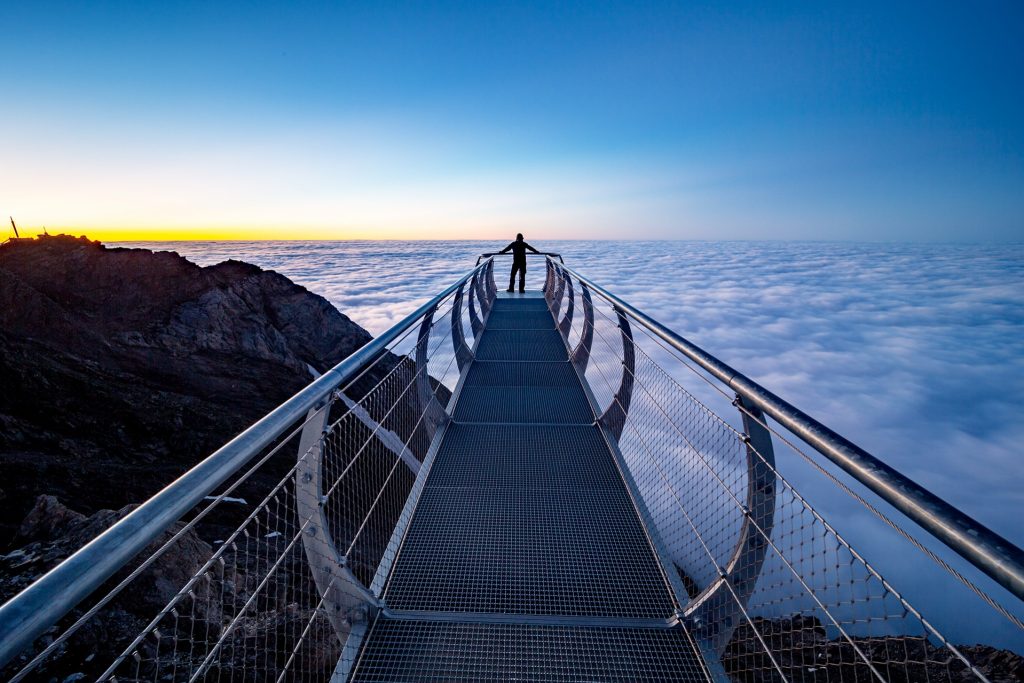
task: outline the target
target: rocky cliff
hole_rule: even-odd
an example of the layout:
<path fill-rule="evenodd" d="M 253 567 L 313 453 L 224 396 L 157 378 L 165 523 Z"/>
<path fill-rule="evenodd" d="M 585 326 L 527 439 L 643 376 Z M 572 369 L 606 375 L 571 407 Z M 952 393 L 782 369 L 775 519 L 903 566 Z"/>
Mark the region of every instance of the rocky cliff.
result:
<path fill-rule="evenodd" d="M 107 247 L 84 238 L 60 236 L 8 242 L 0 247 L 0 470 L 0 552 L 11 548 L 19 526 L 41 494 L 55 495 L 86 514 L 141 502 L 309 382 L 312 372 L 329 368 L 369 340 L 370 335 L 323 299 L 279 274 L 233 260 L 203 268 L 174 253 Z"/>

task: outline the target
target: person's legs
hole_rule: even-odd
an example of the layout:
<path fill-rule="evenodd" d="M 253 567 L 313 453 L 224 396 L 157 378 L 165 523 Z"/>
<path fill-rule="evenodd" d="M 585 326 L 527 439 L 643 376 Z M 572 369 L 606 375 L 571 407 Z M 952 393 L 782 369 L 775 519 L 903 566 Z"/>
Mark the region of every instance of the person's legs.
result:
<path fill-rule="evenodd" d="M 509 285 L 507 291 L 512 293 L 514 290 L 514 285 L 516 273 L 518 268 L 518 264 L 513 263 L 512 269 L 511 269 Z"/>
<path fill-rule="evenodd" d="M 525 282 L 526 268 L 525 263 L 519 267 L 519 292 L 521 293 L 525 291 Z"/>

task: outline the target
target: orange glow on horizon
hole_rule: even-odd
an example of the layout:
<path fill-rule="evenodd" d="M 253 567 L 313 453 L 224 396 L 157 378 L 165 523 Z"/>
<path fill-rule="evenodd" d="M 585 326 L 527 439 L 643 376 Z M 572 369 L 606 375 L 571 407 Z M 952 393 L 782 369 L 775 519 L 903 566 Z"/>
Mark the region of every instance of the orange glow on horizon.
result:
<path fill-rule="evenodd" d="M 193 227 L 159 226 L 141 228 L 121 227 L 54 226 L 47 225 L 45 229 L 49 235 L 67 234 L 76 237 L 82 236 L 105 243 L 119 242 L 210 241 L 333 241 L 360 240 L 419 240 L 428 239 L 451 240 L 481 240 L 504 239 L 508 229 L 475 231 L 463 229 L 455 229 L 432 231 L 425 237 L 423 229 L 383 229 L 377 228 L 351 229 L 314 227 L 246 226 Z M 24 226 L 19 224 L 18 229 L 22 237 L 33 237 L 44 234 L 43 226 Z"/>

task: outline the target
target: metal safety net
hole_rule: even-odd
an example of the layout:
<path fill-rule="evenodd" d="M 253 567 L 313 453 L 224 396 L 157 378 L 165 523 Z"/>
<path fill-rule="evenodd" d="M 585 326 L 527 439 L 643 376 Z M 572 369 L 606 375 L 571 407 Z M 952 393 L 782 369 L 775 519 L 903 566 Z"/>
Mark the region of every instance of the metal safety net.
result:
<path fill-rule="evenodd" d="M 789 449 L 803 460 L 826 476 L 828 495 L 849 495 L 883 523 L 879 529 L 900 534 L 944 569 L 952 585 L 944 595 L 967 599 L 982 596 L 1018 629 L 1020 621 L 810 456 L 811 449 L 795 435 L 773 424 L 755 404 L 703 371 L 611 298 L 606 298 L 558 263 L 549 259 L 545 292 L 575 365 L 591 391 L 601 425 L 634 489 L 656 545 L 668 564 L 667 576 L 679 601 L 679 621 L 696 642 L 713 678 L 737 681 L 936 681 L 987 680 L 966 651 L 955 646 L 892 586 L 791 483 L 777 465 L 776 448 Z M 726 418 L 719 414 L 723 406 L 733 412 Z"/>

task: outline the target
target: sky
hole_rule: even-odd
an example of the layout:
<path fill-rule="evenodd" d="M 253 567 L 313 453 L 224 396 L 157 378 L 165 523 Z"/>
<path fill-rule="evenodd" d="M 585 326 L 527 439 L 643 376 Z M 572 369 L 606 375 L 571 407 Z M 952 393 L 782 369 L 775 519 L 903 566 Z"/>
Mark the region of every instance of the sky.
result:
<path fill-rule="evenodd" d="M 994 0 L 986 3 L 940 2 L 501 3 L 1 3 L 0 212 L 12 215 L 30 235 L 41 229 L 87 234 L 99 239 L 494 239 L 520 230 L 541 239 L 643 239 L 1024 240 L 1024 3 Z"/>

